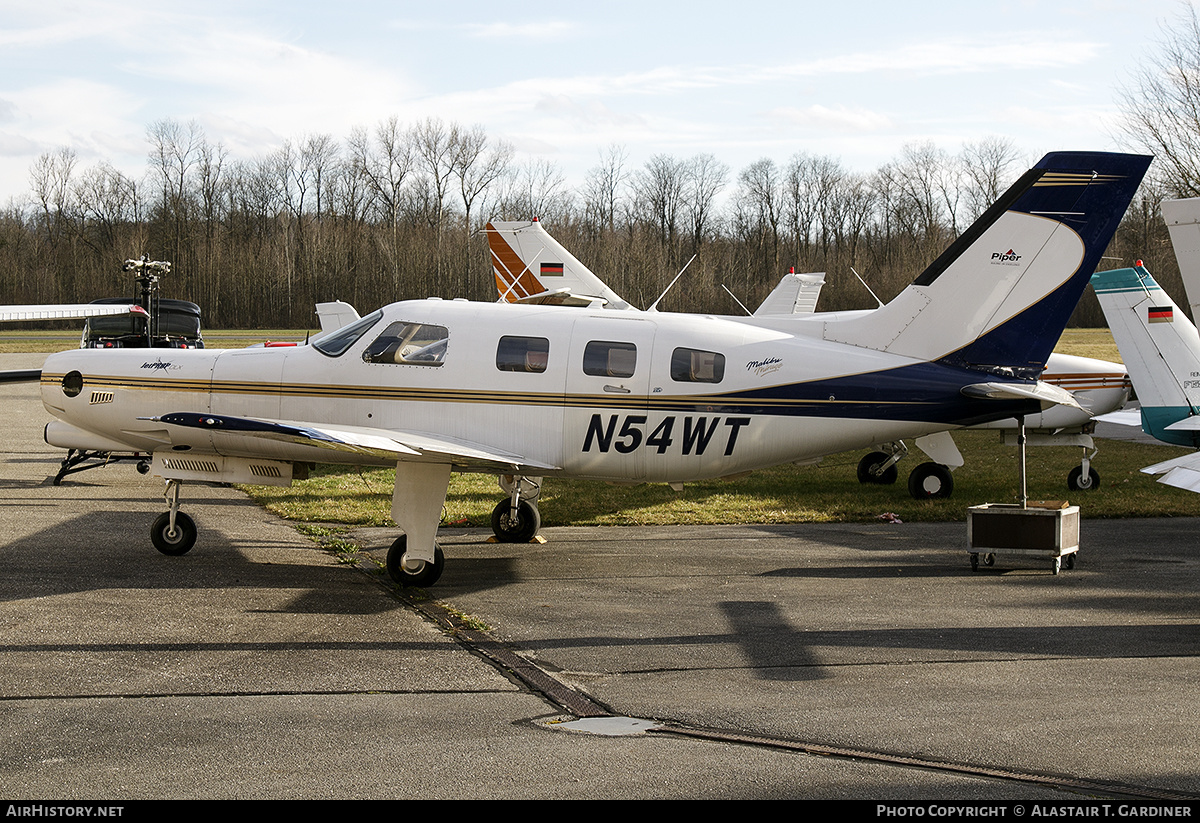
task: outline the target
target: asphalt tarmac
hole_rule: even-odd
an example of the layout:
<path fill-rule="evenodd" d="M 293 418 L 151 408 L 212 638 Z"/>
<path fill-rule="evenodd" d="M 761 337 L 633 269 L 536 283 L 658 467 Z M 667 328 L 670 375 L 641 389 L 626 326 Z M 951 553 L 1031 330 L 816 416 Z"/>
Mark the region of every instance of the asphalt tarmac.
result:
<path fill-rule="evenodd" d="M 1196 519 L 1083 521 L 1079 565 L 1061 574 L 1005 562 L 971 573 L 964 523 L 545 529 L 545 544 L 489 544 L 486 531 L 442 530 L 447 570 L 427 595 L 393 590 L 378 567 L 394 532 L 364 528 L 348 535 L 364 550 L 358 565 L 344 564 L 297 530 L 227 488 L 185 484 L 181 501 L 200 529 L 197 547 L 184 557 L 161 556 L 149 543 L 150 522 L 163 510 L 162 483 L 123 463 L 49 482 L 63 454 L 40 440 L 46 415 L 33 385 L 0 386 L 6 436 L 0 451 L 0 721 L 0 798 L 115 801 L 143 798 L 586 798 L 855 799 L 896 801 L 1027 801 L 1057 807 L 1102 803 L 1192 809 L 1200 795 L 1200 718 L 1195 707 L 1200 648 Z M 0 355 L 0 369 L 28 367 L 37 356 Z"/>

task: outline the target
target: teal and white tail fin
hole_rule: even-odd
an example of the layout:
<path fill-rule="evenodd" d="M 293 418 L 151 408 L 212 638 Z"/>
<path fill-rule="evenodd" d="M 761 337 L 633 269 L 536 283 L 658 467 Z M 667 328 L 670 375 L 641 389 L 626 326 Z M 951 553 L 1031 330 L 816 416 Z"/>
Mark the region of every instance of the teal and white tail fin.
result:
<path fill-rule="evenodd" d="M 1091 277 L 1092 284 L 1141 404 L 1142 429 L 1163 442 L 1195 447 L 1200 445 L 1200 338 L 1195 326 L 1142 266 L 1099 272 Z"/>

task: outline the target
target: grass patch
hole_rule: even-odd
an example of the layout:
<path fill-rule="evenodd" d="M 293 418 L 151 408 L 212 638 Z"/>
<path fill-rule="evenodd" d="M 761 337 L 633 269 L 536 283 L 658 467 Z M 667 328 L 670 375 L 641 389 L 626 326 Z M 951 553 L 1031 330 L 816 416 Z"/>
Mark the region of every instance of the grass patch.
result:
<path fill-rule="evenodd" d="M 616 486 L 594 481 L 546 478 L 539 506 L 543 525 L 649 525 L 836 522 L 871 522 L 890 512 L 907 521 L 965 521 L 969 504 L 1015 502 L 1019 495 L 1016 448 L 1003 445 L 998 432 L 964 431 L 954 433 L 967 464 L 954 473 L 955 491 L 949 500 L 914 501 L 904 485 L 909 471 L 926 458 L 915 449 L 899 466 L 901 479 L 893 486 L 861 486 L 854 471 L 865 450 L 828 457 L 818 466 L 781 466 L 756 472 L 738 480 L 688 483 L 679 493 L 664 484 Z M 1186 453 L 1187 449 L 1116 441 L 1099 441 L 1100 452 L 1093 465 L 1102 478 L 1100 488 L 1087 492 L 1068 492 L 1065 478 L 1082 456 L 1079 448 L 1041 447 L 1027 449 L 1028 498 L 1066 500 L 1081 506 L 1083 516 L 1097 518 L 1200 516 L 1200 495 L 1164 486 L 1139 470 L 1146 465 Z M 290 520 L 389 527 L 393 471 L 388 469 L 346 470 L 342 467 L 320 467 L 307 481 L 297 481 L 290 487 L 245 487 L 251 496 L 270 511 Z M 443 524 L 489 527 L 491 511 L 503 496 L 491 475 L 453 475 L 443 511 Z"/>
<path fill-rule="evenodd" d="M 49 353 L 79 348 L 81 327 L 68 331 L 64 329 L 48 330 L 16 330 L 6 329 L 0 335 L 0 354 L 33 353 Z M 212 349 L 241 348 L 270 341 L 304 341 L 307 335 L 316 333 L 303 330 L 204 330 L 205 346 Z"/>

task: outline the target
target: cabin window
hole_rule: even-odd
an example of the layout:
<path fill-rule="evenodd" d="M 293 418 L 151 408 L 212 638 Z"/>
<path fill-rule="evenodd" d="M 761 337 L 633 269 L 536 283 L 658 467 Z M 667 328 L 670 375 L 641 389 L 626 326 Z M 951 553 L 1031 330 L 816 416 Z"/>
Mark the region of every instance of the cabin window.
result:
<path fill-rule="evenodd" d="M 373 326 L 382 318 L 382 311 L 377 311 L 351 324 L 323 335 L 312 341 L 311 345 L 326 356 L 336 357 L 341 355 L 356 342 Z"/>
<path fill-rule="evenodd" d="M 676 348 L 673 353 L 671 363 L 671 376 L 674 381 L 685 382 L 719 383 L 723 378 L 725 366 L 725 356 L 719 353 L 685 348 Z"/>
<path fill-rule="evenodd" d="M 541 373 L 546 371 L 548 360 L 549 342 L 547 338 L 533 337 L 503 336 L 499 342 L 496 355 L 496 365 L 499 370 L 518 372 Z"/>
<path fill-rule="evenodd" d="M 622 378 L 627 378 L 633 376 L 636 366 L 637 353 L 635 344 L 626 342 L 592 341 L 584 348 L 583 369 L 587 375 Z"/>
<path fill-rule="evenodd" d="M 365 362 L 429 366 L 442 366 L 445 357 L 448 341 L 448 330 L 441 325 L 399 322 L 391 323 L 364 351 L 363 358 Z"/>

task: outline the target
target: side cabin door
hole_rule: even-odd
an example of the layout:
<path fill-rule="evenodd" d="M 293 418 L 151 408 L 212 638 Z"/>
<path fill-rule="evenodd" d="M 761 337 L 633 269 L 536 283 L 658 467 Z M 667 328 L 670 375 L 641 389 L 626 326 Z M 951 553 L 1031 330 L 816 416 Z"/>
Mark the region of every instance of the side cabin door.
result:
<path fill-rule="evenodd" d="M 656 325 L 652 319 L 611 311 L 602 316 L 579 317 L 574 323 L 567 367 L 563 452 L 565 466 L 571 473 L 598 479 L 639 482 L 646 477 L 646 447 L 649 397 Z"/>

